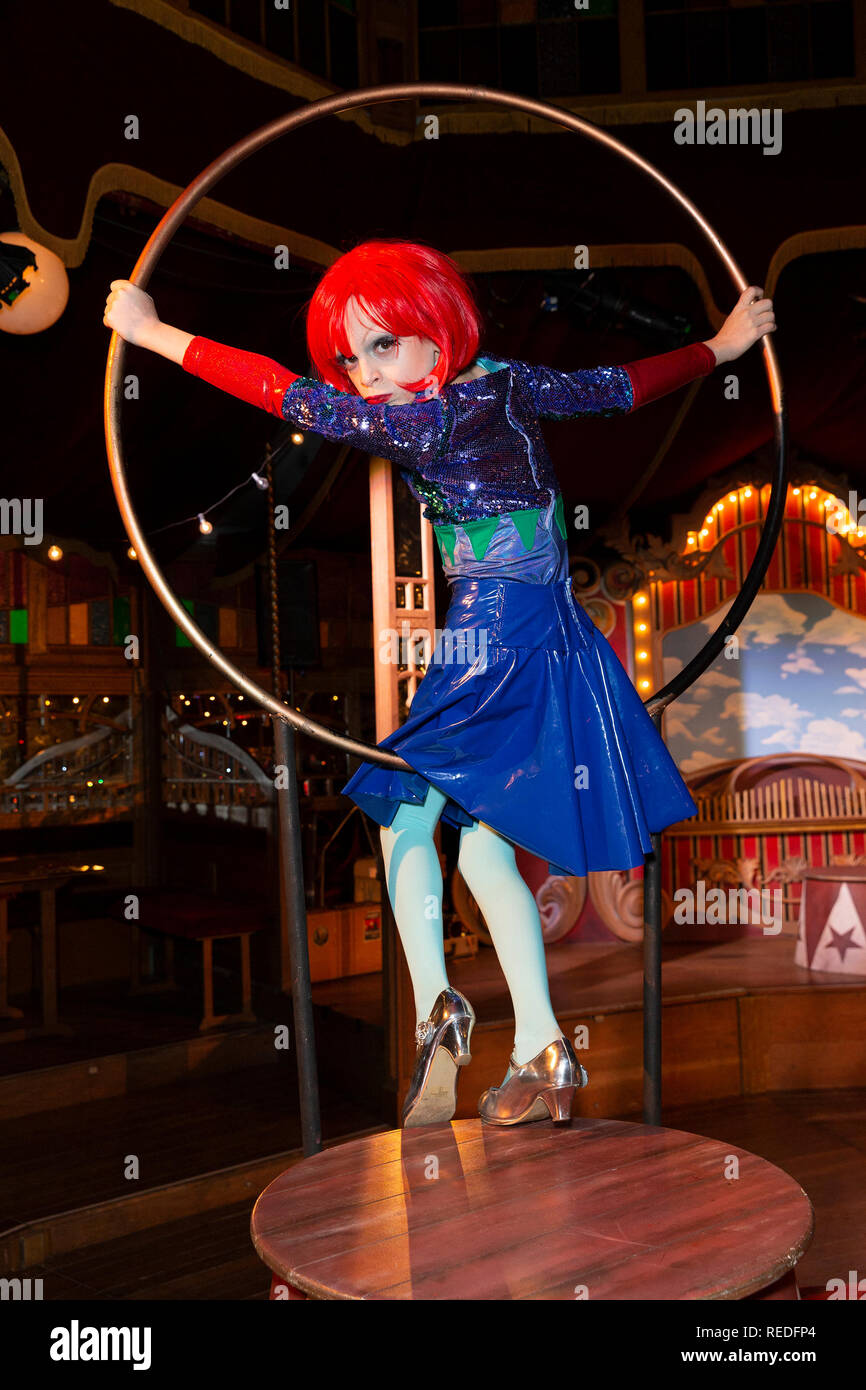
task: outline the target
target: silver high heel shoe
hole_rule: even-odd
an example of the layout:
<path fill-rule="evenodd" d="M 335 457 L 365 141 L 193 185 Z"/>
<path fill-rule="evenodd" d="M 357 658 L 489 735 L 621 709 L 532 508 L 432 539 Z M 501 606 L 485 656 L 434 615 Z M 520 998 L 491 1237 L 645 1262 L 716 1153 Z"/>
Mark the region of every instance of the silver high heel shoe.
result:
<path fill-rule="evenodd" d="M 475 1021 L 475 1013 L 469 1001 L 457 991 L 449 987 L 438 995 L 428 1019 L 416 1027 L 417 1058 L 402 1112 L 402 1127 L 412 1127 L 448 1121 L 453 1117 L 456 1106 L 457 1069 L 471 1062 L 470 1040 Z"/>
<path fill-rule="evenodd" d="M 558 1038 L 528 1063 L 519 1067 L 513 1054 L 502 1086 L 487 1089 L 479 1099 L 478 1109 L 483 1122 L 499 1125 L 513 1125 L 551 1117 L 556 1124 L 570 1122 L 574 1091 L 588 1084 L 588 1074 L 578 1061 L 568 1038 Z"/>

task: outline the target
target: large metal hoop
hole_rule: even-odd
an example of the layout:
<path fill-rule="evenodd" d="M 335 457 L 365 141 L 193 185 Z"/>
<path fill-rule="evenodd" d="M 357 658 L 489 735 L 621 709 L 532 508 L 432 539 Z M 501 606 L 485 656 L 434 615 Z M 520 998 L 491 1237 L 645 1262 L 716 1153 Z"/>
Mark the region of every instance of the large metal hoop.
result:
<path fill-rule="evenodd" d="M 144 289 L 173 235 L 197 203 L 225 175 L 250 156 L 279 137 L 329 115 L 386 102 L 422 98 L 488 102 L 518 110 L 590 137 L 647 174 L 689 214 L 725 265 L 740 293 L 748 283 L 723 242 L 689 199 L 648 161 L 595 125 L 555 106 L 490 88 L 438 83 L 407 83 L 364 88 L 311 103 L 254 131 L 219 156 L 190 184 L 165 213 L 141 253 L 128 279 Z M 409 765 L 398 756 L 332 732 L 286 705 L 247 677 L 210 642 L 176 598 L 155 561 L 139 525 L 128 490 L 120 433 L 120 420 L 125 342 L 112 332 L 107 359 L 104 398 L 105 435 L 111 479 L 128 536 L 143 571 L 166 610 L 204 656 L 241 691 L 267 711 L 323 743 L 382 766 L 411 771 Z M 786 437 L 783 389 L 773 344 L 766 335 L 762 344 L 774 415 L 776 463 L 770 502 L 758 549 L 742 588 L 723 621 L 688 665 L 644 704 L 655 717 L 696 680 L 720 652 L 725 640 L 741 622 L 763 580 L 781 526 L 786 492 Z"/>

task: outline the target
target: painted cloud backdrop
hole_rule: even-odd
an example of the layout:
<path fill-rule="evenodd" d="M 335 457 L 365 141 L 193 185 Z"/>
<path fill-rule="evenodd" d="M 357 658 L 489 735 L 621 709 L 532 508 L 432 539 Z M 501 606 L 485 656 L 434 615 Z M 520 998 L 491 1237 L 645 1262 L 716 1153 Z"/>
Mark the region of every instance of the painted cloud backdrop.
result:
<path fill-rule="evenodd" d="M 819 595 L 794 592 L 759 594 L 736 634 L 739 641 L 739 659 L 726 659 L 724 651 L 683 697 L 676 701 L 663 718 L 663 735 L 674 759 L 684 775 L 725 760 L 792 751 L 837 755 L 866 761 L 866 620 L 839 609 Z M 668 681 L 692 658 L 730 609 L 730 602 L 699 622 L 664 636 L 664 681 Z"/>

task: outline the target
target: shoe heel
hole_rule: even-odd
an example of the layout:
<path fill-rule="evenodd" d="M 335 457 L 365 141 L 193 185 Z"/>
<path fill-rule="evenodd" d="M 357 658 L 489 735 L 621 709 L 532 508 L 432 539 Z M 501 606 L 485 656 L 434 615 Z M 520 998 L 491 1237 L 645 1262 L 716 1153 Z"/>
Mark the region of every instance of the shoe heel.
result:
<path fill-rule="evenodd" d="M 570 1122 L 574 1094 L 576 1087 L 572 1085 L 541 1092 L 541 1097 L 546 1105 L 552 1119 L 556 1123 Z"/>
<path fill-rule="evenodd" d="M 460 1018 L 455 1018 L 450 1021 L 440 1040 L 440 1045 L 444 1044 L 451 1054 L 457 1066 L 467 1065 L 471 1061 L 470 1040 L 475 1021 L 474 1016 Z"/>

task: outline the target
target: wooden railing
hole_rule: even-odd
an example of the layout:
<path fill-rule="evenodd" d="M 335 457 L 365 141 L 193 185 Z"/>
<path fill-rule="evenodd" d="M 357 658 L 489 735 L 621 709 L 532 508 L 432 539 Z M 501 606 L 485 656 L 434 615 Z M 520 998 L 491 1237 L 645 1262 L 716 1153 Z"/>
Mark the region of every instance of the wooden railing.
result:
<path fill-rule="evenodd" d="M 164 728 L 163 755 L 163 801 L 169 809 L 206 815 L 209 810 L 218 818 L 268 828 L 275 791 L 273 781 L 247 752 L 222 735 L 177 722 L 177 715 L 167 710 Z"/>
<path fill-rule="evenodd" d="M 773 821 L 786 822 L 786 829 L 794 829 L 792 822 L 802 821 L 812 823 L 816 821 L 849 822 L 860 817 L 866 825 L 866 789 L 830 784 L 814 779 L 798 777 L 780 779 L 770 784 L 735 792 L 709 796 L 694 795 L 701 822 L 710 822 L 715 830 L 721 825 L 753 824 L 767 830 Z"/>
<path fill-rule="evenodd" d="M 11 828 L 72 820 L 85 823 L 114 818 L 131 810 L 134 794 L 131 732 L 121 724 L 100 726 L 75 739 L 42 750 L 27 761 L 0 785 L 0 826 Z"/>
<path fill-rule="evenodd" d="M 132 813 L 135 794 L 134 739 L 128 713 L 111 725 L 103 725 L 67 742 L 39 751 L 0 785 L 0 827 L 11 829 L 48 823 L 91 823 Z M 267 828 L 275 790 L 273 782 L 251 755 L 222 735 L 179 723 L 177 714 L 167 707 L 163 724 L 162 775 L 164 804 L 173 810 L 187 811 L 194 807 L 200 815 L 211 811 L 219 819 L 230 819 Z"/>

